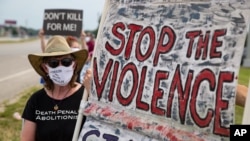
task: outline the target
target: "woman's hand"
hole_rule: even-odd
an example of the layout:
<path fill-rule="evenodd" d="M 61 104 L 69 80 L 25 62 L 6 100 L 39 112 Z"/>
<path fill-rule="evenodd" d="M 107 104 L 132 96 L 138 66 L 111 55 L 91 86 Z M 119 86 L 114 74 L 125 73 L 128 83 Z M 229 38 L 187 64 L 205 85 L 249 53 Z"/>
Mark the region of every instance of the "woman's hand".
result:
<path fill-rule="evenodd" d="M 83 86 L 84 84 L 85 90 L 87 90 L 88 94 L 90 94 L 91 86 L 92 74 L 92 70 L 90 69 L 88 69 L 85 74 L 83 80 L 83 84 L 82 82 Z"/>
<path fill-rule="evenodd" d="M 86 34 L 83 30 L 81 33 L 81 40 L 85 40 Z"/>
<path fill-rule="evenodd" d="M 44 30 L 42 29 L 40 29 L 39 33 L 39 37 L 40 39 L 44 38 Z"/>
<path fill-rule="evenodd" d="M 237 86 L 236 97 L 236 105 L 238 105 L 244 107 L 245 105 L 247 95 L 248 89 L 249 88 L 243 85 L 238 84 Z"/>
<path fill-rule="evenodd" d="M 45 52 L 45 50 L 46 44 L 45 46 L 46 42 L 45 44 L 44 30 L 42 29 L 40 29 L 39 34 L 38 34 L 41 41 L 41 48 L 42 52 Z"/>
<path fill-rule="evenodd" d="M 86 34 L 83 30 L 80 37 L 81 41 L 82 47 L 82 49 L 84 49 L 88 50 L 88 48 L 85 40 Z"/>

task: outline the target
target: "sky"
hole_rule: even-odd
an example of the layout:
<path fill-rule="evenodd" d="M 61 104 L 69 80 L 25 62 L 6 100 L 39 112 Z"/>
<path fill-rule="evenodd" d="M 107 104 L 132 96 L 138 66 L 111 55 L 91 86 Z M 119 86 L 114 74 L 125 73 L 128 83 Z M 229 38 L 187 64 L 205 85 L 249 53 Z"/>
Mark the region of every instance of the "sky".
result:
<path fill-rule="evenodd" d="M 5 20 L 16 20 L 17 22 L 17 26 L 24 26 L 30 28 L 37 29 L 41 29 L 43 25 L 43 18 L 44 10 L 47 9 L 72 9 L 83 10 L 83 29 L 86 30 L 93 30 L 97 28 L 98 24 L 99 17 L 100 17 L 104 6 L 105 0 L 0 0 L 0 25 L 3 25 Z"/>

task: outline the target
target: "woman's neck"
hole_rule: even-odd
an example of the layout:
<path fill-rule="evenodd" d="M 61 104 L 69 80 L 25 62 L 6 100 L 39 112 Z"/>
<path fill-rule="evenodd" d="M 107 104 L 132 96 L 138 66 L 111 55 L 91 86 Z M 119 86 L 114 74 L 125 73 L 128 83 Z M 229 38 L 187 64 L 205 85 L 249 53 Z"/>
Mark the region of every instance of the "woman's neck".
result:
<path fill-rule="evenodd" d="M 67 85 L 65 86 L 61 86 L 55 85 L 54 89 L 50 91 L 52 92 L 51 95 L 54 99 L 59 99 L 59 100 L 63 99 L 68 96 L 70 95 L 71 91 L 71 87 Z"/>

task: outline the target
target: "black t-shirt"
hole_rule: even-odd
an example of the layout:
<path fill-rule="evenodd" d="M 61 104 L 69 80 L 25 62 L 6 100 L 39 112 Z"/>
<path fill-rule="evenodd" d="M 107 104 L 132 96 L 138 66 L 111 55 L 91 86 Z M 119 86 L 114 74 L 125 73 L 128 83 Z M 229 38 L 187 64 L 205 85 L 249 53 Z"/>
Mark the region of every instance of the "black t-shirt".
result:
<path fill-rule="evenodd" d="M 36 129 L 36 136 L 35 140 L 38 141 L 70 141 L 72 140 L 75 127 L 77 119 L 80 103 L 83 95 L 84 87 L 82 87 L 72 95 L 62 100 L 55 100 L 50 97 L 46 94 L 46 90 L 42 89 L 34 93 L 30 98 L 27 103 L 23 113 L 22 116 L 24 119 L 35 122 L 37 126 Z M 57 104 L 59 108 L 56 112 L 54 109 L 55 104 L 56 104 Z M 81 128 L 84 122 L 85 118 L 84 116 L 82 123 Z"/>

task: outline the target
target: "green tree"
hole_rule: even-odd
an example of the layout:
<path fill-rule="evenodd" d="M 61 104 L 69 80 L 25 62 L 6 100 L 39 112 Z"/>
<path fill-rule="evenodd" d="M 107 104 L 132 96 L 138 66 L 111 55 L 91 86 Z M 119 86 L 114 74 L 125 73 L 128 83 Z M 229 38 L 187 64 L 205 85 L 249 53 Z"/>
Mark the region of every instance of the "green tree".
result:
<path fill-rule="evenodd" d="M 12 36 L 16 37 L 17 35 L 18 37 L 18 33 L 17 28 L 13 27 L 11 27 L 11 32 Z"/>

